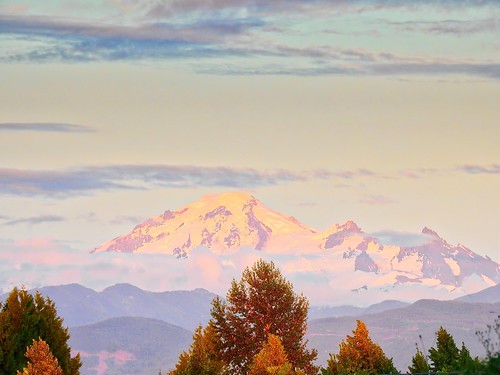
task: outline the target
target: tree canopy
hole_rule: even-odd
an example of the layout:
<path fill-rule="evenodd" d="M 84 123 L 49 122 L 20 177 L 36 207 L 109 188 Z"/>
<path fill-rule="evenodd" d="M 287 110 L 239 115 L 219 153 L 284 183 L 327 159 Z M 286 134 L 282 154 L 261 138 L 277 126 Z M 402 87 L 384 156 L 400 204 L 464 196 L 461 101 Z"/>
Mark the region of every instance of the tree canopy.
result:
<path fill-rule="evenodd" d="M 427 362 L 427 360 L 424 353 L 423 353 L 417 348 L 416 354 L 414 355 L 412 359 L 412 363 L 408 368 L 409 373 L 412 374 L 420 374 L 429 372 L 430 368 Z"/>
<path fill-rule="evenodd" d="M 317 374 L 317 368 L 312 362 L 317 356 L 317 350 L 307 350 L 307 341 L 303 339 L 306 332 L 309 303 L 305 297 L 294 293 L 292 284 L 286 280 L 272 262 L 266 262 L 260 259 L 250 268 L 245 269 L 239 282 L 233 280 L 225 301 L 219 298 L 214 299 L 211 313 L 212 317 L 212 323 L 219 337 L 218 348 L 220 357 L 228 366 L 231 373 L 237 375 L 246 373 L 254 358 L 268 339 L 269 334 L 276 335 L 280 340 L 288 359 L 294 371 L 300 370 L 306 374 Z"/>
<path fill-rule="evenodd" d="M 193 336 L 193 342 L 187 352 L 183 352 L 180 356 L 176 368 L 168 373 L 170 375 L 218 375 L 224 373 L 225 363 L 218 359 L 217 348 L 217 337 L 213 325 L 209 324 L 203 330 L 202 326 L 197 327 Z"/>
<path fill-rule="evenodd" d="M 349 374 L 360 373 L 373 375 L 376 374 L 382 374 L 397 373 L 391 359 L 387 358 L 380 346 L 372 341 L 367 328 L 363 321 L 357 320 L 357 325 L 352 336 L 347 335 L 346 339 L 342 340 L 339 346 L 339 353 L 331 355 L 328 361 L 328 365 L 326 373 L 335 375 L 340 374 Z"/>
<path fill-rule="evenodd" d="M 291 368 L 291 364 L 288 361 L 288 359 L 280 340 L 276 335 L 269 334 L 267 342 L 263 346 L 260 352 L 254 357 L 253 361 L 250 365 L 248 375 L 293 375 L 294 373 Z"/>
<path fill-rule="evenodd" d="M 42 339 L 48 346 L 62 369 L 64 375 L 77 375 L 81 366 L 80 356 L 72 357 L 67 342 L 69 338 L 68 329 L 63 327 L 63 321 L 58 315 L 54 304 L 48 297 L 44 298 L 38 291 L 33 296 L 24 289 L 14 288 L 3 304 L 0 304 L 0 374 L 14 374 L 25 367 L 27 363 L 25 353 L 28 346 L 32 345 L 33 340 Z"/>
<path fill-rule="evenodd" d="M 25 355 L 29 362 L 22 372 L 17 371 L 17 375 L 63 375 L 63 371 L 59 365 L 57 360 L 53 355 L 49 347 L 45 341 L 40 339 L 37 341 L 33 340 L 33 344 L 28 348 Z"/>

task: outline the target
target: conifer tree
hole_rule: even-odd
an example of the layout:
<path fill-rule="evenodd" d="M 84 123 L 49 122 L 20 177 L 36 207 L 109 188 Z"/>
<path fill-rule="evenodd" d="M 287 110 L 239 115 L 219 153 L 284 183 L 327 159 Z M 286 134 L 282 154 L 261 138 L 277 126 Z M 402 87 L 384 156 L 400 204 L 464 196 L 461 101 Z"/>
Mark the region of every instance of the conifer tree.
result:
<path fill-rule="evenodd" d="M 429 358 L 432 362 L 431 369 L 434 372 L 449 372 L 454 370 L 457 366 L 460 352 L 456 345 L 452 336 L 442 327 L 440 327 L 436 334 L 437 337 L 436 342 L 436 348 L 432 347 L 429 350 Z"/>
<path fill-rule="evenodd" d="M 38 292 L 33 296 L 24 289 L 14 288 L 3 304 L 0 304 L 0 374 L 15 374 L 17 370 L 21 370 L 28 364 L 25 356 L 26 348 L 32 344 L 32 340 L 41 338 L 47 343 L 63 371 L 63 375 L 78 375 L 81 364 L 79 355 L 71 358 L 70 348 L 67 343 L 69 336 L 67 328 L 63 328 L 63 320 L 58 316 L 53 302 L 49 298 L 45 298 Z"/>
<path fill-rule="evenodd" d="M 175 369 L 169 372 L 169 375 L 218 375 L 223 374 L 225 365 L 224 362 L 218 359 L 217 348 L 217 337 L 213 326 L 209 323 L 203 330 L 202 326 L 197 327 L 193 336 L 193 342 L 188 351 L 181 354 Z"/>
<path fill-rule="evenodd" d="M 416 353 L 412 359 L 412 363 L 408 368 L 409 373 L 412 374 L 420 374 L 429 372 L 430 368 L 428 364 L 424 354 L 417 348 L 417 349 Z"/>
<path fill-rule="evenodd" d="M 49 347 L 45 341 L 40 339 L 37 341 L 33 340 L 32 346 L 28 347 L 25 355 L 29 362 L 22 372 L 17 371 L 17 375 L 63 375 L 63 371 L 59 365 L 57 360 L 53 355 Z"/>
<path fill-rule="evenodd" d="M 294 293 L 292 284 L 286 280 L 272 262 L 267 262 L 260 260 L 250 268 L 246 268 L 239 283 L 233 280 L 224 302 L 219 298 L 214 299 L 211 313 L 214 327 L 219 337 L 218 349 L 221 357 L 228 365 L 231 374 L 238 375 L 246 374 L 248 367 L 267 339 L 269 334 L 273 334 L 279 337 L 289 361 L 294 371 L 300 370 L 307 375 L 317 373 L 317 367 L 312 364 L 317 355 L 317 350 L 307 350 L 307 341 L 303 339 L 306 332 L 309 303 L 305 297 Z"/>
<path fill-rule="evenodd" d="M 357 328 L 352 332 L 354 336 L 348 336 L 339 344 L 339 353 L 331 355 L 328 361 L 328 368 L 324 373 L 336 375 L 337 374 L 349 374 L 360 373 L 373 375 L 376 374 L 382 374 L 397 373 L 391 359 L 387 358 L 380 346 L 372 341 L 367 328 L 363 321 L 357 320 Z"/>
<path fill-rule="evenodd" d="M 263 346 L 261 350 L 254 358 L 249 367 L 248 375 L 293 375 L 294 373 L 291 368 L 291 364 L 288 361 L 288 359 L 280 340 L 276 335 L 269 334 L 267 342 Z"/>

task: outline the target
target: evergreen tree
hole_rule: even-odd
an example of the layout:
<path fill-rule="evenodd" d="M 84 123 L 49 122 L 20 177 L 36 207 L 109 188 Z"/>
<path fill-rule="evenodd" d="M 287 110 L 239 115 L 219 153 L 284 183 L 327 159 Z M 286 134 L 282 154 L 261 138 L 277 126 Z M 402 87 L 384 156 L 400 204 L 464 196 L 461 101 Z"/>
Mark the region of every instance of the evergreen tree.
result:
<path fill-rule="evenodd" d="M 339 353 L 331 355 L 328 361 L 328 368 L 324 373 L 333 375 L 340 374 L 368 374 L 372 375 L 377 374 L 397 373 L 391 359 L 387 358 L 379 345 L 374 343 L 369 336 L 368 330 L 362 321 L 357 320 L 357 327 L 353 332 L 353 336 L 348 336 L 339 344 Z"/>
<path fill-rule="evenodd" d="M 432 347 L 429 350 L 429 358 L 432 362 L 431 369 L 434 372 L 450 372 L 456 369 L 460 352 L 456 345 L 452 336 L 441 326 L 437 333 L 436 348 Z"/>
<path fill-rule="evenodd" d="M 412 363 L 408 368 L 409 373 L 412 374 L 417 374 L 428 373 L 430 369 L 424 354 L 417 348 L 417 349 L 416 353 L 412 359 Z"/>
<path fill-rule="evenodd" d="M 38 291 L 34 296 L 23 289 L 14 288 L 4 303 L 0 305 L 0 374 L 14 374 L 26 366 L 28 360 L 25 356 L 26 348 L 31 345 L 33 340 L 42 339 L 47 343 L 63 371 L 63 375 L 78 375 L 81 364 L 79 355 L 71 358 L 70 348 L 67 344 L 69 337 L 68 330 L 62 326 L 63 321 L 57 314 L 54 303 L 48 297 L 44 299 Z"/>
<path fill-rule="evenodd" d="M 268 340 L 264 345 L 259 353 L 255 356 L 253 361 L 249 367 L 248 375 L 292 375 L 294 374 L 292 370 L 286 354 L 279 338 L 275 335 L 269 333 Z"/>
<path fill-rule="evenodd" d="M 463 371 L 468 374 L 477 374 L 481 366 L 481 362 L 479 361 L 478 357 L 472 358 L 468 349 L 462 341 L 462 346 L 460 350 L 459 349 L 459 354 L 455 370 Z"/>
<path fill-rule="evenodd" d="M 193 337 L 193 341 L 188 352 L 183 352 L 180 356 L 175 369 L 169 372 L 169 375 L 217 375 L 225 373 L 224 372 L 225 363 L 218 359 L 217 346 L 217 337 L 213 325 L 209 323 L 204 330 L 201 325 L 196 329 Z"/>
<path fill-rule="evenodd" d="M 28 348 L 25 355 L 29 362 L 22 372 L 17 371 L 17 375 L 63 375 L 63 371 L 59 365 L 57 360 L 53 355 L 49 347 L 45 341 L 40 339 L 37 341 L 33 340 L 33 344 Z"/>
<path fill-rule="evenodd" d="M 300 370 L 308 375 L 317 373 L 317 367 L 312 363 L 317 356 L 317 351 L 306 349 L 307 341 L 303 340 L 306 332 L 309 303 L 305 297 L 294 293 L 292 284 L 286 281 L 274 264 L 260 260 L 254 264 L 251 269 L 246 268 L 239 283 L 233 280 L 224 302 L 219 298 L 214 299 L 212 310 L 213 325 L 220 339 L 218 345 L 220 356 L 228 365 L 231 373 L 235 375 L 246 374 L 248 367 L 267 339 L 269 334 L 273 334 L 279 337 L 294 371 Z"/>

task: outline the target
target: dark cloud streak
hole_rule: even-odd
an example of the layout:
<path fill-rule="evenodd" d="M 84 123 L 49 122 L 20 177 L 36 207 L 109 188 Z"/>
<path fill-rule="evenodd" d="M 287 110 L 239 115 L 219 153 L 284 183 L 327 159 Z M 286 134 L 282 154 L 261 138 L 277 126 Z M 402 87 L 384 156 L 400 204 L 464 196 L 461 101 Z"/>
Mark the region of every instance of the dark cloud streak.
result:
<path fill-rule="evenodd" d="M 0 132 L 46 132 L 69 133 L 83 133 L 94 132 L 94 129 L 86 126 L 63 123 L 0 123 Z"/>
<path fill-rule="evenodd" d="M 493 164 L 488 166 L 472 165 L 466 165 L 458 167 L 459 170 L 468 174 L 500 174 L 500 165 L 498 164 Z"/>
<path fill-rule="evenodd" d="M 55 215 L 42 215 L 40 216 L 30 217 L 11 220 L 8 221 L 3 224 L 4 225 L 10 226 L 22 224 L 35 225 L 46 223 L 56 222 L 60 222 L 65 220 L 63 217 Z"/>

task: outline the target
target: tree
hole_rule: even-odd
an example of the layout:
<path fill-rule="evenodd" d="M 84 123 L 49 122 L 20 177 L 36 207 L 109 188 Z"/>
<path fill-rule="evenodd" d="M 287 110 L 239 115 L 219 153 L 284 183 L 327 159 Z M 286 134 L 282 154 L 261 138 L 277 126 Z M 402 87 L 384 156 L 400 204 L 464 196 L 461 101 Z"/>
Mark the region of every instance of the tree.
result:
<path fill-rule="evenodd" d="M 58 316 L 53 302 L 49 298 L 45 298 L 38 292 L 33 296 L 24 289 L 14 288 L 4 303 L 0 305 L 0 374 L 14 374 L 26 366 L 28 360 L 25 356 L 26 348 L 31 345 L 33 340 L 41 339 L 47 343 L 62 369 L 64 375 L 78 375 L 81 364 L 79 355 L 72 358 L 67 342 L 69 338 L 68 329 L 63 327 L 63 320 Z"/>
<path fill-rule="evenodd" d="M 331 355 L 328 361 L 328 367 L 326 372 L 334 375 L 339 374 L 352 374 L 356 373 L 371 374 L 380 374 L 397 373 L 391 359 L 387 358 L 379 345 L 374 343 L 369 336 L 368 330 L 365 324 L 361 321 L 357 319 L 357 328 L 352 332 L 354 336 L 348 336 L 339 344 L 339 353 Z"/>
<path fill-rule="evenodd" d="M 213 325 L 209 323 L 203 330 L 201 325 L 196 329 L 193 337 L 193 341 L 188 352 L 183 352 L 180 356 L 175 369 L 169 372 L 169 375 L 216 375 L 223 374 L 225 365 L 224 362 L 218 359 L 217 348 L 217 337 Z"/>
<path fill-rule="evenodd" d="M 486 349 L 487 357 L 483 364 L 481 371 L 479 373 L 486 375 L 495 375 L 500 373 L 500 314 L 495 320 L 494 325 L 487 325 L 487 329 L 483 331 L 477 331 L 476 333 L 479 339 L 485 348 Z"/>
<path fill-rule="evenodd" d="M 53 355 L 48 344 L 40 338 L 38 341 L 33 340 L 32 346 L 28 347 L 25 355 L 29 362 L 22 372 L 17 371 L 17 375 L 63 375 L 63 371 L 59 365 L 57 360 Z"/>
<path fill-rule="evenodd" d="M 412 374 L 417 374 L 428 373 L 430 369 L 425 356 L 417 347 L 417 349 L 416 353 L 412 359 L 412 364 L 408 368 L 409 373 Z"/>
<path fill-rule="evenodd" d="M 248 375 L 294 375 L 282 344 L 279 338 L 275 335 L 269 334 L 267 342 L 263 346 L 260 352 L 255 356 L 253 361 L 249 367 Z"/>
<path fill-rule="evenodd" d="M 300 370 L 309 375 L 317 373 L 317 367 L 312 364 L 317 355 L 317 350 L 307 350 L 307 341 L 303 340 L 306 332 L 309 303 L 303 295 L 296 295 L 290 282 L 286 281 L 274 264 L 259 260 L 250 268 L 245 269 L 239 282 L 233 280 L 224 302 L 219 298 L 213 299 L 211 315 L 214 327 L 219 337 L 218 349 L 221 359 L 227 363 L 231 374 L 239 375 L 246 373 L 251 362 L 267 340 L 269 334 L 273 334 L 279 337 L 289 361 L 294 371 Z"/>
<path fill-rule="evenodd" d="M 434 372 L 449 372 L 454 370 L 457 366 L 460 352 L 456 345 L 452 336 L 442 327 L 440 327 L 436 334 L 437 337 L 436 342 L 436 348 L 432 347 L 429 350 L 429 358 L 432 362 L 431 369 Z"/>

